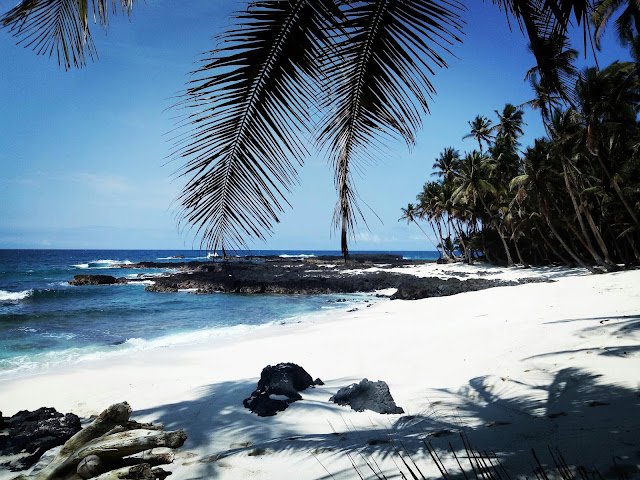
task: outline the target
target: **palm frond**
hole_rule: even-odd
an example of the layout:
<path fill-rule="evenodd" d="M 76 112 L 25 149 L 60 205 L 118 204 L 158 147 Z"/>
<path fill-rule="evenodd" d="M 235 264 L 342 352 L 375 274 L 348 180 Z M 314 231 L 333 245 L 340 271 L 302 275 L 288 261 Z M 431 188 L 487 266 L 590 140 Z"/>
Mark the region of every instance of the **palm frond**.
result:
<path fill-rule="evenodd" d="M 548 92 L 560 94 L 564 100 L 573 101 L 569 96 L 571 91 L 570 86 L 575 82 L 576 72 L 571 64 L 575 51 L 571 49 L 566 35 L 569 24 L 574 18 L 578 25 L 582 24 L 585 33 L 584 37 L 585 47 L 587 40 L 587 30 L 592 9 L 592 0 L 493 0 L 494 4 L 505 11 L 507 18 L 513 17 L 521 29 L 528 37 L 530 44 L 530 49 L 534 55 L 538 66 L 537 71 L 540 76 L 540 83 Z M 535 72 L 529 71 L 527 77 Z"/>
<path fill-rule="evenodd" d="M 59 64 L 67 70 L 72 66 L 79 68 L 85 65 L 87 56 L 92 59 L 98 55 L 91 36 L 89 25 L 89 0 L 23 0 L 17 6 L 5 14 L 0 20 L 0 25 L 10 30 L 15 37 L 19 39 L 18 44 L 22 44 L 33 49 L 39 55 L 53 55 L 55 50 Z M 91 8 L 94 22 L 99 22 L 106 29 L 108 24 L 109 8 L 109 0 L 91 0 Z M 111 0 L 112 11 L 115 15 L 118 2 L 123 13 L 129 14 L 135 0 Z"/>
<path fill-rule="evenodd" d="M 325 105 L 327 113 L 320 123 L 318 135 L 320 148 L 327 150 L 335 171 L 335 184 L 339 199 L 335 209 L 334 227 L 341 230 L 341 248 L 346 257 L 348 251 L 347 242 L 355 233 L 358 218 L 364 218 L 357 201 L 358 197 L 353 181 L 353 171 L 373 161 L 382 150 L 384 141 L 402 139 L 411 147 L 417 129 L 421 126 L 421 116 L 428 111 L 428 102 L 435 91 L 430 79 L 435 67 L 447 67 L 443 56 L 454 42 L 460 41 L 457 35 L 461 26 L 459 12 L 464 7 L 456 1 L 396 0 L 368 0 L 352 3 L 346 8 L 342 31 L 335 34 L 333 43 L 322 68 L 327 76 L 327 87 L 330 93 Z"/>
<path fill-rule="evenodd" d="M 314 104 L 313 71 L 310 66 L 327 23 L 336 12 L 332 12 L 332 0 L 271 0 L 252 3 L 248 10 L 235 13 L 236 24 L 218 38 L 223 46 L 208 53 L 177 106 L 187 110 L 183 125 L 187 130 L 179 139 L 172 157 L 187 161 L 180 172 L 189 179 L 178 200 L 181 205 L 180 215 L 202 239 L 201 245 L 211 249 L 232 249 L 246 247 L 247 238 L 265 239 L 278 219 L 291 187 L 297 182 L 296 163 L 301 166 L 307 153 L 303 140 L 308 128 L 309 106 Z"/>

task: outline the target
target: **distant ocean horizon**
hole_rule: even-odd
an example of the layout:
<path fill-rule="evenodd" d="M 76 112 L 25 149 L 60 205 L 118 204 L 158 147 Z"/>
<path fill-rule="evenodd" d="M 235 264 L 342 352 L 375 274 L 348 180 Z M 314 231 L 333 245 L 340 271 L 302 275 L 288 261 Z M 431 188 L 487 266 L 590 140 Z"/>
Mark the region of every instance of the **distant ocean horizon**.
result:
<path fill-rule="evenodd" d="M 169 294 L 147 292 L 144 288 L 150 281 L 138 281 L 139 274 L 160 275 L 172 269 L 136 269 L 114 268 L 115 264 L 146 262 L 178 262 L 207 259 L 207 250 L 79 250 L 57 249 L 1 249 L 0 254 L 0 379 L 32 374 L 94 359 L 126 355 L 136 351 L 175 345 L 186 345 L 246 334 L 250 331 L 279 323 L 307 321 L 381 300 L 369 294 L 313 295 L 252 295 L 230 294 L 195 295 L 184 292 Z M 106 274 L 130 279 L 129 284 L 106 286 L 71 286 L 66 282 L 81 273 Z M 253 250 L 232 253 L 238 255 L 297 257 L 341 255 L 341 251 L 323 250 Z M 431 251 L 353 251 L 352 253 L 394 253 L 411 260 L 436 260 L 439 253 Z M 184 254 L 184 259 L 170 258 Z"/>

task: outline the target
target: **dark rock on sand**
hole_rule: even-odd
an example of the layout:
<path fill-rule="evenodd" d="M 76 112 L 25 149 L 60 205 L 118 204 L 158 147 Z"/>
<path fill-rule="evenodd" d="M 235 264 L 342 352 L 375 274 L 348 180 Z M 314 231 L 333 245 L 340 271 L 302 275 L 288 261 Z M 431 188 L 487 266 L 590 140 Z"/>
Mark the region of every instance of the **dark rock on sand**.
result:
<path fill-rule="evenodd" d="M 77 286 L 90 285 L 107 285 L 120 284 L 127 283 L 129 280 L 123 277 L 116 278 L 112 276 L 106 275 L 91 275 L 86 274 L 82 275 L 75 275 L 73 280 L 68 281 L 69 284 Z"/>
<path fill-rule="evenodd" d="M 437 278 L 425 278 L 409 277 L 400 284 L 396 293 L 391 296 L 391 299 L 406 299 L 411 300 L 425 298 L 446 296 L 461 293 L 480 290 L 492 287 L 518 285 L 518 281 L 507 281 L 480 279 L 469 279 L 464 281 L 454 278 L 450 278 L 445 280 Z"/>
<path fill-rule="evenodd" d="M 12 471 L 23 470 L 32 467 L 48 449 L 61 445 L 81 429 L 80 420 L 76 415 L 69 413 L 64 415 L 53 408 L 43 407 L 32 412 L 26 411 L 21 411 L 9 418 L 3 418 L 0 414 L 0 466 L 6 467 Z"/>
<path fill-rule="evenodd" d="M 313 380 L 311 376 L 301 367 L 292 363 L 283 363 L 273 366 L 268 366 L 263 369 L 256 389 L 251 396 L 243 401 L 244 406 L 260 416 L 273 416 L 279 411 L 284 411 L 292 403 L 302 398 L 298 392 L 305 390 L 312 386 L 324 384 L 320 379 Z M 285 398 L 271 398 L 271 395 L 287 397 Z"/>
<path fill-rule="evenodd" d="M 353 410 L 358 411 L 370 410 L 382 414 L 399 414 L 404 413 L 404 410 L 396 405 L 394 400 L 391 395 L 387 384 L 383 381 L 372 382 L 365 378 L 358 384 L 355 383 L 346 387 L 340 389 L 330 400 L 339 405 L 346 406 L 350 406 Z"/>

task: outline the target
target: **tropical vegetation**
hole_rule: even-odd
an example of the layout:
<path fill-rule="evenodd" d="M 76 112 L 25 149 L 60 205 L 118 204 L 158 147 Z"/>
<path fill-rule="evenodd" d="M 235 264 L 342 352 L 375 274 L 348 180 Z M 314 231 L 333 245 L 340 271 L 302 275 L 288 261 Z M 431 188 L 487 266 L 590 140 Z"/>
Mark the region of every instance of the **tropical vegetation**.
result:
<path fill-rule="evenodd" d="M 426 182 L 411 215 L 416 223 L 421 219 L 429 223 L 437 234 L 442 255 L 447 258 L 458 257 L 470 263 L 480 256 L 490 261 L 510 265 L 551 264 L 578 265 L 593 271 L 612 271 L 623 265 L 640 264 L 640 125 L 637 118 L 640 110 L 640 83 L 638 79 L 638 66 L 634 63 L 616 62 L 601 70 L 591 67 L 580 72 L 574 87 L 568 94 L 576 102 L 565 106 L 552 105 L 547 113 L 542 113 L 548 135 L 521 151 L 519 140 L 524 133 L 523 110 L 508 103 L 497 115 L 496 125 L 480 115 L 471 123 L 471 133 L 465 136 L 478 139 L 478 119 L 483 119 L 483 141 L 489 145 L 486 153 L 476 150 L 462 155 L 452 148 L 445 148 L 432 166 L 438 180 Z"/>
<path fill-rule="evenodd" d="M 378 158 L 390 140 L 401 140 L 411 147 L 435 90 L 430 79 L 437 69 L 447 67 L 446 59 L 462 37 L 464 2 L 456 0 L 268 0 L 249 3 L 235 15 L 231 28 L 217 36 L 217 47 L 208 53 L 190 82 L 178 107 L 184 108 L 183 135 L 178 139 L 173 155 L 182 161 L 186 185 L 179 199 L 182 219 L 200 236 L 204 247 L 223 250 L 246 247 L 248 239 L 265 239 L 287 204 L 287 196 L 308 153 L 306 138 L 311 137 L 312 148 L 325 153 L 334 171 L 337 196 L 333 226 L 340 232 L 342 253 L 348 256 L 348 244 L 363 217 L 353 174 Z M 450 217 L 446 209 L 456 209 L 456 222 L 439 225 L 460 240 L 469 260 L 478 249 L 477 241 L 492 242 L 493 231 L 510 263 L 510 247 L 518 237 L 527 259 L 531 254 L 527 241 L 519 232 L 525 227 L 513 215 L 513 205 L 502 192 L 512 192 L 507 183 L 516 164 L 517 108 L 513 107 L 500 115 L 515 116 L 510 126 L 501 118 L 495 131 L 482 116 L 473 122 L 471 136 L 478 141 L 480 151 L 464 157 L 456 169 L 457 183 L 443 182 L 441 187 L 449 205 L 431 221 Z M 592 14 L 600 31 L 615 11 L 624 7 L 619 38 L 635 46 L 636 24 L 627 20 L 635 13 L 636 2 L 580 0 L 486 0 L 486 8 L 501 8 L 509 25 L 517 25 L 529 40 L 536 63 L 534 71 L 539 92 L 538 107 L 548 114 L 554 101 L 570 102 L 574 80 L 566 34 L 570 21 L 585 28 Z M 0 20 L 24 44 L 40 54 L 56 55 L 63 68 L 80 67 L 97 54 L 92 38 L 91 19 L 106 29 L 118 6 L 127 15 L 137 0 L 23 0 Z M 621 154 L 630 139 L 626 136 L 608 137 L 609 120 L 595 117 L 576 120 L 587 130 L 589 156 L 595 156 L 605 178 L 612 180 L 615 201 L 624 203 L 627 216 L 635 207 L 629 185 L 616 177 L 622 167 L 609 153 Z M 609 208 L 609 198 L 582 191 L 587 173 L 570 181 L 576 202 L 598 203 L 599 208 Z M 531 180 L 518 180 L 520 197 L 532 203 L 538 194 L 531 185 L 533 172 L 518 164 L 518 172 Z M 617 241 L 634 238 L 633 223 Z M 566 160 L 568 170 L 581 167 L 583 161 Z M 543 198 L 542 205 L 552 210 L 551 199 Z M 627 220 L 616 217 L 621 229 Z M 494 141 L 487 153 L 482 146 Z M 465 211 L 458 211 L 465 200 Z"/>

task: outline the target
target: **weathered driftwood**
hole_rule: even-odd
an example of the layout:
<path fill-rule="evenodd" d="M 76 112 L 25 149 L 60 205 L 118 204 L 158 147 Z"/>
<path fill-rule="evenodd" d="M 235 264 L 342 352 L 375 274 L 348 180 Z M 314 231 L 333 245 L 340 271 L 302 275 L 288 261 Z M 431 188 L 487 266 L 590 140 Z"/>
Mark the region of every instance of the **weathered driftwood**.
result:
<path fill-rule="evenodd" d="M 163 425 L 144 424 L 129 420 L 131 409 L 127 402 L 113 405 L 103 412 L 90 424 L 67 441 L 51 462 L 34 475 L 33 480 L 81 480 L 88 477 L 101 480 L 134 479 L 162 479 L 171 474 L 153 466 L 171 463 L 174 457 L 170 453 L 156 454 L 151 451 L 157 447 L 179 448 L 183 445 L 187 437 L 183 430 L 163 432 Z M 84 464 L 76 471 L 81 461 L 90 456 L 99 456 L 100 471 L 92 471 L 88 474 Z M 130 457 L 142 452 L 148 452 L 140 457 Z"/>

